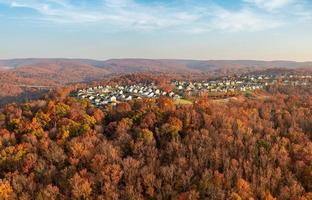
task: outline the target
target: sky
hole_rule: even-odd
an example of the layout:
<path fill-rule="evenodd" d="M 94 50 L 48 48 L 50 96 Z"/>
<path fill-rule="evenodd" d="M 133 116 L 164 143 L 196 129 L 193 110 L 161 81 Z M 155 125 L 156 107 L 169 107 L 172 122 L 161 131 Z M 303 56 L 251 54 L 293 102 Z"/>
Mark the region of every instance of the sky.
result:
<path fill-rule="evenodd" d="M 0 59 L 19 58 L 87 58 L 104 60 L 111 58 L 150 58 L 195 59 L 206 60 L 217 59 L 285 60 L 312 61 L 312 0 L 0 0 Z"/>

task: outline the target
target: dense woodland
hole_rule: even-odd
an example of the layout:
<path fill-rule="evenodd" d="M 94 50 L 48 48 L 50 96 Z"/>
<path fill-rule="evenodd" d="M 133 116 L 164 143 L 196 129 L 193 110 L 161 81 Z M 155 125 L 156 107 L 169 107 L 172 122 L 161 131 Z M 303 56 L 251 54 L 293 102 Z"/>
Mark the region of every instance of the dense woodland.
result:
<path fill-rule="evenodd" d="M 226 102 L 218 102 L 203 98 L 199 99 L 192 105 L 177 106 L 169 99 L 164 97 L 157 100 L 144 100 L 118 104 L 117 106 L 104 109 L 95 108 L 87 101 L 68 97 L 68 91 L 60 91 L 51 99 L 35 101 L 20 105 L 10 104 L 2 108 L 0 115 L 0 199 L 132 199 L 175 199 L 179 200 L 198 199 L 227 199 L 240 200 L 249 199 L 312 200 L 312 88 L 295 88 L 271 87 L 267 94 L 260 97 L 242 97 Z"/>

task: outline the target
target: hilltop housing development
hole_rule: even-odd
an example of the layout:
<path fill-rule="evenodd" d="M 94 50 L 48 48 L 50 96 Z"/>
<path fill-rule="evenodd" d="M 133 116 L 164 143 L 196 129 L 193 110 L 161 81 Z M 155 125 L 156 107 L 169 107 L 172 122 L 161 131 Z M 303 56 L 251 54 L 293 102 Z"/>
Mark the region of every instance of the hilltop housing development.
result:
<path fill-rule="evenodd" d="M 209 94 L 218 93 L 225 94 L 231 92 L 244 92 L 257 90 L 277 83 L 285 85 L 306 85 L 311 84 L 312 76 L 308 75 L 303 76 L 293 75 L 245 75 L 247 76 L 231 77 L 226 77 L 217 80 L 197 81 L 191 81 L 175 80 L 170 83 L 174 86 L 171 92 L 167 92 L 159 88 L 155 83 L 147 84 L 141 83 L 129 85 L 117 85 L 113 86 L 109 85 L 101 85 L 78 90 L 75 95 L 79 98 L 84 99 L 89 99 L 95 106 L 102 106 L 114 104 L 121 102 L 129 101 L 134 99 L 151 98 L 157 98 L 161 96 L 166 96 L 175 100 L 184 98 L 190 96 L 196 96 L 205 93 L 211 93 Z"/>

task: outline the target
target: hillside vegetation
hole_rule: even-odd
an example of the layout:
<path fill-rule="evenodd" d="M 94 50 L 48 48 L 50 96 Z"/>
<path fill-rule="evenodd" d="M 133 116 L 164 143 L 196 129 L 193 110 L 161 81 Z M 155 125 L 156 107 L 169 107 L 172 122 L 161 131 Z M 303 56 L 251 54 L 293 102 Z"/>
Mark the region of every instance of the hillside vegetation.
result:
<path fill-rule="evenodd" d="M 9 104 L 0 111 L 0 199 L 193 199 L 216 199 L 311 200 L 312 193 L 312 88 L 287 88 L 272 88 L 266 99 L 241 97 L 239 101 L 233 100 L 221 103 L 216 103 L 206 99 L 198 99 L 194 105 L 177 105 L 171 100 L 164 97 L 157 100 L 145 100 L 123 103 L 102 110 L 94 107 L 88 101 L 67 97 L 65 91 L 61 91 L 52 99 L 40 100 L 21 105 Z"/>
<path fill-rule="evenodd" d="M 209 60 L 205 61 L 195 60 L 168 60 L 162 59 L 158 60 L 146 59 L 113 59 L 104 61 L 81 59 L 14 59 L 12 60 L 0 60 L 0 105 L 14 101 L 18 102 L 22 102 L 26 99 L 34 99 L 42 93 L 42 86 L 47 90 L 61 86 L 80 83 L 89 83 L 92 81 L 100 81 L 104 79 L 109 79 L 123 75 L 143 73 L 147 73 L 153 75 L 170 75 L 171 77 L 180 76 L 188 77 L 191 79 L 205 79 L 244 74 L 249 73 L 268 73 L 268 74 L 293 71 L 304 73 L 311 72 L 312 62 L 306 62 L 278 61 L 218 60 Z"/>

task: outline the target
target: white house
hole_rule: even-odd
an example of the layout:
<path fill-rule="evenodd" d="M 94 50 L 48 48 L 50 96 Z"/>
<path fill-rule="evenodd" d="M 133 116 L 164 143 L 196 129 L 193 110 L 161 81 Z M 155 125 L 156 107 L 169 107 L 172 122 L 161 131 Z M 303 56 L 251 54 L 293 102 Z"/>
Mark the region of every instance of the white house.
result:
<path fill-rule="evenodd" d="M 117 100 L 118 99 L 114 96 L 110 97 L 110 99 L 111 102 L 116 102 Z"/>

